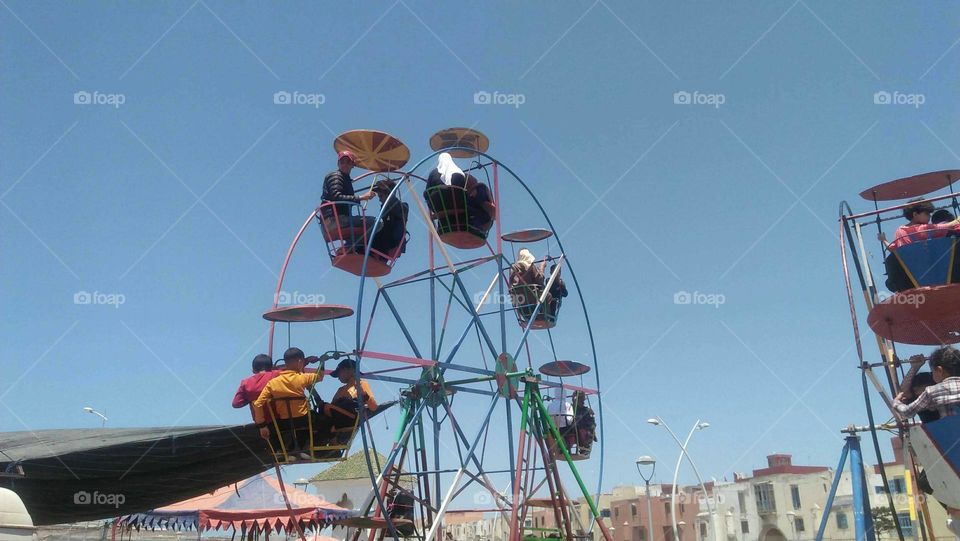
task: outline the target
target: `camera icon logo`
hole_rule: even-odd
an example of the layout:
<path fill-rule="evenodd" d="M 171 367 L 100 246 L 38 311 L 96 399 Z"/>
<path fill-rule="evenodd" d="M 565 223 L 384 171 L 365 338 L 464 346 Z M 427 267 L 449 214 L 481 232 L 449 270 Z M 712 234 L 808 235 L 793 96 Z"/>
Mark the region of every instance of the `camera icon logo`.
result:
<path fill-rule="evenodd" d="M 673 100 L 674 104 L 684 105 L 688 105 L 692 103 L 691 98 L 691 94 L 686 91 L 678 91 L 673 94 Z"/>
<path fill-rule="evenodd" d="M 283 105 L 292 104 L 291 93 L 284 91 L 279 91 L 274 93 L 273 100 L 275 104 Z"/>
<path fill-rule="evenodd" d="M 92 303 L 92 295 L 88 292 L 84 291 L 80 291 L 75 293 L 73 297 L 74 304 L 81 305 L 86 305 Z"/>
<path fill-rule="evenodd" d="M 883 105 L 891 104 L 892 101 L 890 92 L 884 91 L 879 91 L 874 93 L 873 98 L 874 104 Z"/>
<path fill-rule="evenodd" d="M 285 291 L 280 291 L 277 295 L 276 303 L 279 305 L 287 305 L 291 303 L 292 297 L 290 293 Z"/>
<path fill-rule="evenodd" d="M 79 491 L 74 494 L 74 504 L 79 505 L 87 505 L 91 503 L 92 499 L 91 494 L 85 491 Z"/>
<path fill-rule="evenodd" d="M 492 96 L 490 92 L 486 91 L 479 91 L 473 94 L 474 103 L 478 105 L 487 105 L 492 103 Z"/>
<path fill-rule="evenodd" d="M 86 91 L 79 91 L 74 93 L 73 98 L 74 104 L 83 105 L 87 105 L 92 103 L 92 97 L 90 93 Z"/>
<path fill-rule="evenodd" d="M 691 304 L 692 300 L 692 294 L 686 291 L 679 291 L 674 294 L 673 298 L 674 304 L 681 305 L 686 305 Z"/>

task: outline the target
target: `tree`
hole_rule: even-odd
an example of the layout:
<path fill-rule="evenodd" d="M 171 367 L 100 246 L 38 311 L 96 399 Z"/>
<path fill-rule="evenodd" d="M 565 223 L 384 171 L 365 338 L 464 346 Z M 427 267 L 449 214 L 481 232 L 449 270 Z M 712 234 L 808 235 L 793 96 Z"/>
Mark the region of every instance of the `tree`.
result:
<path fill-rule="evenodd" d="M 877 534 L 881 534 L 887 532 L 891 532 L 896 530 L 896 517 L 891 511 L 889 507 L 883 506 L 881 507 L 875 507 L 871 509 L 874 525 L 874 529 Z"/>

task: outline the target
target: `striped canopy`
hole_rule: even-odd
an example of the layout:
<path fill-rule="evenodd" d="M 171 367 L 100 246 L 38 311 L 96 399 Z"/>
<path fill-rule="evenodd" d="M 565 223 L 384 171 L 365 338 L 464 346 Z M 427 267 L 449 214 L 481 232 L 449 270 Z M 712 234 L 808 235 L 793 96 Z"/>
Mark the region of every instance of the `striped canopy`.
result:
<path fill-rule="evenodd" d="M 184 530 L 197 529 L 201 531 L 238 529 L 245 532 L 251 529 L 296 532 L 295 519 L 303 530 L 317 530 L 327 525 L 332 521 L 352 516 L 353 512 L 287 484 L 283 484 L 292 510 L 288 510 L 277 478 L 262 473 L 238 483 L 219 488 L 213 492 L 148 512 L 126 515 L 117 520 L 117 526 L 135 528 Z"/>

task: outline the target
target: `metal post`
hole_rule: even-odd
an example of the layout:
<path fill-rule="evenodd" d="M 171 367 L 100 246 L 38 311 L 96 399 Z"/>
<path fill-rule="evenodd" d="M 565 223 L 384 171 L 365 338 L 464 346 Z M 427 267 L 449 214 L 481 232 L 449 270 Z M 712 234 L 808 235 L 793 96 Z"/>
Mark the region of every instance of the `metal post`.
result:
<path fill-rule="evenodd" d="M 822 541 L 833 503 L 842 475 L 849 449 L 849 437 L 843 448 L 840 458 L 826 503 L 815 540 Z"/>
<path fill-rule="evenodd" d="M 648 537 L 649 541 L 655 541 L 653 530 L 652 503 L 652 499 L 650 493 L 650 481 L 645 478 L 646 497 L 647 501 L 648 523 Z"/>
<path fill-rule="evenodd" d="M 866 515 L 870 512 L 869 505 L 865 505 L 867 494 L 864 493 L 864 475 L 861 449 L 859 443 L 859 436 L 851 434 L 847 436 L 847 446 L 849 450 L 852 485 L 855 528 L 855 541 L 874 541 L 873 531 L 868 532 L 867 527 L 869 519 Z"/>

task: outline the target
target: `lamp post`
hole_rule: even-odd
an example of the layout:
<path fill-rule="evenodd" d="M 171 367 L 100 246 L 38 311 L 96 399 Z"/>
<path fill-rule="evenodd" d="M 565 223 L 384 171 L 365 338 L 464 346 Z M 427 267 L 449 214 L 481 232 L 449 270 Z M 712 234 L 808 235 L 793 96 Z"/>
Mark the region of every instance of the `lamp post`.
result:
<path fill-rule="evenodd" d="M 100 417 L 102 421 L 101 427 L 103 428 L 108 419 L 104 414 L 88 406 L 83 408 L 83 411 L 93 414 Z"/>
<path fill-rule="evenodd" d="M 710 514 L 710 525 L 714 526 L 713 515 L 713 510 L 703 481 L 695 464 L 690 456 L 687 452 L 687 447 L 695 431 L 705 429 L 709 427 L 709 423 L 698 419 L 688 434 L 687 437 L 682 444 L 679 439 L 669 426 L 659 417 L 647 419 L 647 423 L 657 426 L 663 426 L 668 432 L 680 448 L 681 452 L 674 472 L 671 495 L 671 515 L 672 525 L 675 541 L 679 541 L 679 533 L 678 524 L 676 520 L 676 505 L 677 481 L 679 473 L 679 469 L 685 456 L 692 467 L 703 491 L 708 510 Z"/>
<path fill-rule="evenodd" d="M 655 472 L 656 464 L 656 460 L 652 457 L 648 455 L 640 456 L 636 461 L 636 466 L 639 474 L 644 481 L 645 485 L 645 491 L 647 502 L 648 524 L 648 533 L 647 540 L 654 541 L 653 532 L 653 524 L 652 509 L 650 489 L 650 483 Z M 650 467 L 650 471 L 649 476 L 644 475 L 643 470 L 646 467 Z"/>

